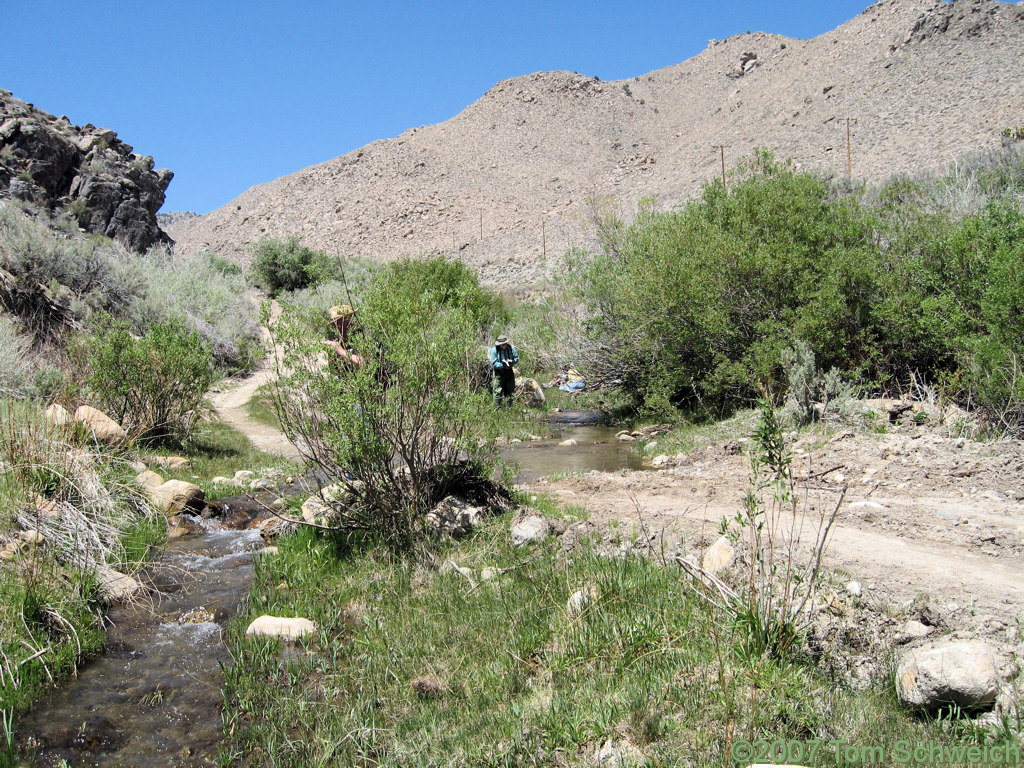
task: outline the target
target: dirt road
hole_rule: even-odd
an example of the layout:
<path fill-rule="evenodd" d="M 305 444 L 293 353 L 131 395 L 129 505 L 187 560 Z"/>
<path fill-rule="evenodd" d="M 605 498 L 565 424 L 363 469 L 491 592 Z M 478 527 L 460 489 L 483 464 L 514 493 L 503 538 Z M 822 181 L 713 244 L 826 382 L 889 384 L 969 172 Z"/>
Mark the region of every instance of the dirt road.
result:
<path fill-rule="evenodd" d="M 802 507 L 808 511 L 803 541 L 814 540 L 814 521 L 834 508 L 842 488 L 847 488 L 824 563 L 861 581 L 867 590 L 902 602 L 924 594 L 938 601 L 1012 619 L 1024 611 L 1024 446 L 1020 441 L 979 442 L 950 435 L 948 426 L 917 423 L 912 414 L 881 434 L 844 431 L 828 436 L 809 436 L 795 442 L 794 476 L 811 478 L 800 484 Z M 594 525 L 642 523 L 650 531 L 668 531 L 677 543 L 682 534 L 685 548 L 697 553 L 717 539 L 720 520 L 734 518 L 750 485 L 750 462 L 742 444 L 730 439 L 669 460 L 661 471 L 587 475 L 533 483 L 530 489 L 585 506 Z"/>
<path fill-rule="evenodd" d="M 278 347 L 263 362 L 260 368 L 248 377 L 223 381 L 210 397 L 214 411 L 221 420 L 243 433 L 257 449 L 300 462 L 303 456 L 281 431 L 251 419 L 245 407 L 259 388 L 276 377 L 275 355 L 282 354 Z M 280 316 L 281 308 L 277 301 L 271 301 L 271 319 L 275 320 Z M 267 329 L 262 328 L 264 342 L 269 344 L 270 338 Z M 252 300 L 258 304 L 260 298 L 253 295 Z"/>

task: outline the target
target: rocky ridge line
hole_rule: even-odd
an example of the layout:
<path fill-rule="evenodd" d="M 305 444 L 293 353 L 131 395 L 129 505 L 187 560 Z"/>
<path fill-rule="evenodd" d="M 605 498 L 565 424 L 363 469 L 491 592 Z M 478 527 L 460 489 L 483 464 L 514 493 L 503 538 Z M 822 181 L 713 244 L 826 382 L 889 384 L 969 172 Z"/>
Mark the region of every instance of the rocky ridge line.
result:
<path fill-rule="evenodd" d="M 1024 6 L 985 0 L 883 0 L 833 31 L 805 41 L 757 32 L 711 42 L 703 52 L 684 62 L 633 79 L 609 82 L 569 72 L 542 72 L 499 82 L 477 101 L 446 122 L 417 128 L 251 189 L 217 211 L 169 227 L 180 248 L 210 250 L 246 263 L 249 245 L 265 237 L 298 236 L 303 243 L 329 252 L 386 261 L 406 255 L 450 253 L 476 268 L 490 285 L 519 286 L 540 282 L 554 270 L 567 248 L 595 245 L 590 221 L 595 207 L 630 213 L 641 198 L 654 197 L 660 207 L 678 206 L 721 172 L 715 145 L 725 144 L 728 167 L 763 146 L 806 167 L 841 176 L 846 174 L 846 117 L 853 118 L 853 176 L 874 183 L 894 174 L 938 170 L 969 153 L 999 147 L 1003 129 L 1021 123 L 1024 106 Z"/>
<path fill-rule="evenodd" d="M 120 140 L 115 131 L 90 125 L 74 126 L 66 116 L 56 117 L 14 97 L 9 91 L 0 90 L 0 192 L 53 209 L 61 208 L 72 213 L 83 230 L 109 237 L 140 253 L 159 243 L 170 244 L 170 239 L 157 223 L 156 213 L 163 204 L 166 190 L 173 176 L 171 170 L 155 169 L 153 157 L 135 154 L 133 147 Z"/>

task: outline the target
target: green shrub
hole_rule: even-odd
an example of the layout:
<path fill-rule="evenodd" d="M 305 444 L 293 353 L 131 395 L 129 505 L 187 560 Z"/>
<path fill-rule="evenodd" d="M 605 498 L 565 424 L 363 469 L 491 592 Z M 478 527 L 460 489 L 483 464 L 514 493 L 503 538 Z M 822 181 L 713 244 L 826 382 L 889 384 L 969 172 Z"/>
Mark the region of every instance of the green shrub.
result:
<path fill-rule="evenodd" d="M 126 323 L 104 316 L 96 323 L 92 336 L 80 336 L 72 356 L 87 389 L 105 412 L 120 423 L 130 435 L 152 439 L 174 438 L 180 441 L 189 437 L 201 412 L 204 397 L 215 376 L 210 350 L 198 334 L 173 323 L 153 323 L 141 338 L 134 336 Z"/>
<path fill-rule="evenodd" d="M 500 296 L 481 287 L 477 274 L 460 261 L 440 256 L 428 259 L 406 259 L 390 263 L 382 269 L 383 274 L 373 284 L 379 291 L 381 286 L 387 285 L 387 290 L 403 295 L 408 300 L 419 294 L 442 309 L 460 309 L 480 332 L 482 338 L 487 338 L 493 326 L 508 321 L 508 316 Z"/>
<path fill-rule="evenodd" d="M 248 286 L 240 269 L 222 258 L 206 253 L 184 255 L 154 247 L 147 255 L 134 259 L 134 267 L 144 288 L 126 313 L 134 328 L 139 332 L 153 323 L 177 323 L 198 333 L 210 347 L 215 364 L 220 370 L 230 372 L 251 370 L 263 359 L 263 350 L 258 321 L 258 306 L 247 295 Z"/>
<path fill-rule="evenodd" d="M 870 359 L 868 316 L 872 270 L 868 255 L 871 231 L 853 200 L 834 200 L 825 182 L 809 174 L 800 173 L 762 153 L 746 169 L 740 182 L 727 194 L 719 183 L 706 186 L 702 198 L 671 214 L 641 208 L 632 224 L 591 261 L 574 260 L 572 281 L 590 311 L 589 340 L 582 351 L 599 377 L 621 385 L 643 403 L 723 402 L 754 398 L 761 381 L 771 385 L 781 379 L 781 354 L 799 336 L 813 346 L 821 367 L 855 367 Z"/>
<path fill-rule="evenodd" d="M 570 284 L 589 312 L 581 353 L 596 377 L 620 385 L 651 412 L 674 405 L 730 407 L 752 400 L 761 385 L 774 392 L 797 384 L 784 370 L 797 362 L 787 355 L 800 344 L 835 386 L 841 378 L 872 390 L 902 392 L 912 380 L 957 382 L 962 403 L 982 406 L 996 424 L 1015 431 L 1022 429 L 1018 352 L 1024 343 L 1024 172 L 1024 152 L 1011 150 L 959 165 L 943 179 L 894 179 L 870 194 L 838 188 L 760 153 L 742 168 L 730 192 L 718 184 L 708 185 L 700 198 L 669 214 L 642 205 L 630 227 L 604 218 L 597 225 L 604 251 L 589 260 L 578 256 L 570 261 Z M 806 418 L 825 391 L 817 385 L 794 393 Z"/>
<path fill-rule="evenodd" d="M 479 348 L 479 315 L 445 279 L 431 285 L 420 279 L 420 262 L 399 262 L 376 274 L 357 315 L 361 329 L 350 342 L 365 361 L 362 366 L 348 371 L 335 362 L 334 352 L 322 344 L 322 314 L 315 312 L 287 311 L 273 329 L 275 340 L 284 346 L 283 374 L 273 395 L 280 422 L 292 440 L 322 475 L 337 481 L 344 490 L 342 504 L 336 494 L 326 494 L 324 500 L 335 507 L 335 528 L 374 531 L 396 547 L 406 547 L 426 531 L 425 515 L 440 499 L 456 490 L 490 492 L 487 480 L 496 461 L 485 423 L 493 416 L 489 394 L 472 386 L 473 364 Z"/>
<path fill-rule="evenodd" d="M 250 274 L 253 282 L 273 297 L 284 291 L 293 291 L 309 287 L 322 281 L 326 276 L 328 257 L 320 251 L 316 251 L 300 244 L 297 237 L 292 236 L 282 241 L 271 238 L 262 240 L 253 247 L 253 260 L 250 267 Z"/>

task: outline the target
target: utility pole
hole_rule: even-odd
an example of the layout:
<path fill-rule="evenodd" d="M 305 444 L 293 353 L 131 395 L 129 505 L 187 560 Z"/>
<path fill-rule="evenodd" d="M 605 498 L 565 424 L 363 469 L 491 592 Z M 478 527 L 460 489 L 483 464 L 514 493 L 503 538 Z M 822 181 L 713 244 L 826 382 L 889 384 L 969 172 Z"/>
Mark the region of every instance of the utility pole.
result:
<path fill-rule="evenodd" d="M 712 145 L 712 148 L 719 150 L 721 161 L 721 178 L 724 190 L 728 189 L 726 188 L 726 178 L 724 156 L 724 150 L 729 145 Z"/>

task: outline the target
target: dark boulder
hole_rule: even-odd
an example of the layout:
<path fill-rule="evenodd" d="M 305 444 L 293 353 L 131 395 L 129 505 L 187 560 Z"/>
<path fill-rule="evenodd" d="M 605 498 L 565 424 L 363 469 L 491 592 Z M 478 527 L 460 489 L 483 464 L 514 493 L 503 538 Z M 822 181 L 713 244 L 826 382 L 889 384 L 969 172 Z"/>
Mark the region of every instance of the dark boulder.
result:
<path fill-rule="evenodd" d="M 63 208 L 74 215 L 80 227 L 89 232 L 109 237 L 140 253 L 159 243 L 171 243 L 170 239 L 159 227 L 155 215 L 165 200 L 165 192 L 174 174 L 166 169 L 155 170 L 152 157 L 135 154 L 132 147 L 119 139 L 114 131 L 90 126 L 73 126 L 66 117 L 57 118 L 11 96 L 9 92 L 0 90 L 0 192 L 56 209 Z"/>

